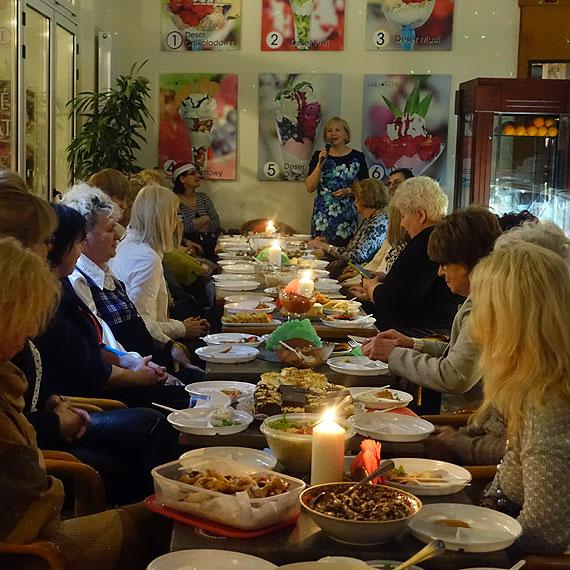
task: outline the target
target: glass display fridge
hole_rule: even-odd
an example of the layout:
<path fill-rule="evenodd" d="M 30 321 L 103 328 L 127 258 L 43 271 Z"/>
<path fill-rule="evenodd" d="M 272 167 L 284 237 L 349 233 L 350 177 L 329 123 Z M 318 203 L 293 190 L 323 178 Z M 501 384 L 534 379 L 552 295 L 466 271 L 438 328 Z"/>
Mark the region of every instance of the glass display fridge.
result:
<path fill-rule="evenodd" d="M 456 94 L 455 113 L 458 117 L 458 123 L 454 207 L 464 207 L 473 203 L 488 206 L 496 215 L 527 210 L 539 218 L 555 221 L 570 236 L 570 174 L 569 163 L 570 80 L 478 78 L 461 84 Z"/>

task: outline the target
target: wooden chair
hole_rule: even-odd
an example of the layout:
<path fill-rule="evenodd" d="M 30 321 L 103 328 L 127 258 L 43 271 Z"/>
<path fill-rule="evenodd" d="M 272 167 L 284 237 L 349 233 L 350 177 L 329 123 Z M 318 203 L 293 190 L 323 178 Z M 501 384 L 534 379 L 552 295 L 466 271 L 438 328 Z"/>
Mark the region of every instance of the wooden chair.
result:
<path fill-rule="evenodd" d="M 83 516 L 96 513 L 104 510 L 106 505 L 104 484 L 98 473 L 91 467 L 81 462 L 71 454 L 59 451 L 42 451 L 45 459 L 46 467 L 48 473 L 55 476 L 72 477 L 74 481 L 75 507 L 74 512 L 75 516 Z M 24 544 L 17 544 L 0 541 L 0 566 L 3 555 L 39 558 L 45 562 L 50 570 L 69 570 L 66 559 L 60 549 L 55 543 L 43 539 L 39 539 L 30 543 Z"/>
<path fill-rule="evenodd" d="M 553 555 L 532 554 L 523 558 L 526 562 L 525 567 L 524 565 L 525 570 L 570 570 L 570 555 L 566 554 L 557 555 Z"/>
<path fill-rule="evenodd" d="M 89 398 L 72 396 L 67 398 L 71 402 L 73 406 L 84 410 L 88 412 L 96 412 L 114 410 L 128 408 L 123 402 L 117 400 L 102 398 Z"/>

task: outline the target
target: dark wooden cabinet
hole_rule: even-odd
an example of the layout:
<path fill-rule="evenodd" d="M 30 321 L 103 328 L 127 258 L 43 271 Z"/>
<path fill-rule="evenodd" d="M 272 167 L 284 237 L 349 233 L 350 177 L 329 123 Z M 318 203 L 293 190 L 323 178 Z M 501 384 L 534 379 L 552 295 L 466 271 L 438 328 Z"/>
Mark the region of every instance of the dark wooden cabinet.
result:
<path fill-rule="evenodd" d="M 456 94 L 455 110 L 458 120 L 454 207 L 464 207 L 472 203 L 487 205 L 499 215 L 509 211 L 528 210 L 542 218 L 552 219 L 570 233 L 569 153 L 570 80 L 507 79 L 491 78 L 478 78 L 461 84 Z"/>

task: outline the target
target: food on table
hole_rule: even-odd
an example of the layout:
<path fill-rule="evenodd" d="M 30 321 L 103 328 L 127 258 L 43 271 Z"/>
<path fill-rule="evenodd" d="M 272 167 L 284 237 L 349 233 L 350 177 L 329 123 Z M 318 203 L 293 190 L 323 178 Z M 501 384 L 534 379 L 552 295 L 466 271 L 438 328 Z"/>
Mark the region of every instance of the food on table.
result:
<path fill-rule="evenodd" d="M 331 310 L 345 313 L 350 311 L 350 306 L 347 300 L 343 300 L 341 301 L 330 301 L 324 304 L 323 308 Z"/>
<path fill-rule="evenodd" d="M 331 302 L 331 299 L 326 295 L 322 293 L 318 292 L 316 294 L 316 303 L 320 303 L 324 306 Z"/>
<path fill-rule="evenodd" d="M 227 315 L 222 317 L 222 323 L 269 323 L 273 321 L 272 315 L 265 313 L 237 313 L 235 314 Z"/>
<path fill-rule="evenodd" d="M 337 352 L 344 352 L 348 350 L 350 350 L 350 345 L 346 342 L 338 342 L 340 343 L 335 343 L 335 347 L 332 353 Z"/>
<path fill-rule="evenodd" d="M 325 316 L 324 319 L 330 321 L 337 321 L 342 320 L 351 321 L 355 320 L 356 316 L 354 312 L 348 312 L 341 314 L 332 316 Z"/>
<path fill-rule="evenodd" d="M 303 313 L 306 319 L 318 319 L 324 317 L 323 309 L 321 305 L 315 304 L 307 313 Z M 288 310 L 283 306 L 279 313 L 284 317 L 288 317 L 290 314 Z"/>
<path fill-rule="evenodd" d="M 394 121 L 386 126 L 386 135 L 379 137 L 368 137 L 365 142 L 369 150 L 388 168 L 409 168 L 415 176 L 422 174 L 432 161 L 438 158 L 443 150 L 443 144 L 440 137 L 429 135 L 425 119 L 433 96 L 429 92 L 422 100 L 420 96 L 420 83 L 418 82 L 413 89 L 408 98 L 403 112 L 395 104 L 383 96 L 384 100 L 394 115 Z"/>
<path fill-rule="evenodd" d="M 293 338 L 299 338 L 304 339 L 311 343 L 317 347 L 322 347 L 322 343 L 320 338 L 308 319 L 302 320 L 294 320 L 285 322 L 278 327 L 271 333 L 266 342 L 266 346 L 267 350 L 273 350 L 280 345 L 280 341 L 286 342 Z"/>
<path fill-rule="evenodd" d="M 288 491 L 289 483 L 275 475 L 266 474 L 258 474 L 238 476 L 229 475 L 225 476 L 211 469 L 207 469 L 204 471 L 193 471 L 184 475 L 179 478 L 180 482 L 197 487 L 226 494 L 234 494 L 246 491 L 249 497 L 256 499 L 280 495 Z M 183 501 L 193 502 L 194 498 L 193 494 L 189 494 Z"/>
<path fill-rule="evenodd" d="M 283 431 L 288 433 L 292 433 L 308 435 L 312 435 L 314 426 L 316 425 L 316 422 L 302 422 L 291 420 L 286 417 L 286 413 L 284 413 L 282 418 L 274 421 L 268 424 L 271 428 L 276 430 Z"/>
<path fill-rule="evenodd" d="M 284 309 L 291 313 L 303 315 L 308 313 L 313 307 L 315 303 L 314 298 L 310 298 L 299 294 L 295 292 L 288 292 L 282 291 L 279 298 Z"/>
<path fill-rule="evenodd" d="M 219 342 L 222 344 L 241 344 L 254 343 L 258 343 L 260 339 L 256 336 L 248 336 L 250 337 L 246 337 L 239 339 L 241 340 L 225 340 Z"/>
<path fill-rule="evenodd" d="M 432 471 L 427 471 L 412 473 L 407 473 L 402 465 L 400 466 L 386 474 L 386 480 L 403 484 L 410 483 L 414 484 L 415 480 L 419 482 L 438 482 L 436 481 L 445 479 L 441 473 Z"/>
<path fill-rule="evenodd" d="M 464 521 L 455 519 L 442 519 L 433 521 L 436 524 L 457 528 L 470 528 L 470 524 Z"/>
<path fill-rule="evenodd" d="M 230 427 L 242 424 L 239 420 L 234 420 L 234 410 L 228 407 L 225 408 L 216 408 L 211 411 L 207 416 L 211 425 L 214 427 Z"/>
<path fill-rule="evenodd" d="M 255 308 L 256 309 L 265 309 L 269 308 L 269 305 L 263 303 L 259 303 Z"/>
<path fill-rule="evenodd" d="M 399 494 L 396 490 L 381 486 L 368 484 L 347 495 L 343 495 L 344 488 L 338 491 L 332 490 L 324 495 L 314 508 L 317 512 L 345 520 L 362 521 L 391 521 L 406 518 L 416 512 L 410 505 L 406 496 Z"/>
<path fill-rule="evenodd" d="M 276 128 L 282 151 L 283 162 L 289 166 L 283 172 L 284 177 L 290 180 L 304 180 L 313 151 L 314 143 L 318 126 L 322 118 L 321 107 L 313 92 L 313 85 L 308 82 L 301 82 L 293 86 L 292 82 L 288 82 L 286 88 L 277 93 L 275 97 L 275 114 Z M 312 0 L 309 2 L 312 12 Z M 304 0 L 292 0 L 298 2 Z"/>
<path fill-rule="evenodd" d="M 235 389 L 221 389 L 220 391 L 225 394 L 231 397 L 233 399 L 231 400 L 236 400 L 241 396 L 244 394 L 239 390 Z"/>
<path fill-rule="evenodd" d="M 393 400 L 398 400 L 397 396 L 392 393 L 389 389 L 385 389 L 380 391 L 373 394 L 376 398 L 388 399 Z"/>
<path fill-rule="evenodd" d="M 350 394 L 345 387 L 329 383 L 325 375 L 317 373 L 309 369 L 302 369 L 289 367 L 276 372 L 262 374 L 254 393 L 254 413 L 270 416 L 279 414 L 283 412 L 292 413 L 306 412 L 311 413 L 320 413 L 346 399 L 345 404 L 336 412 L 340 416 L 347 417 L 355 412 Z"/>
<path fill-rule="evenodd" d="M 375 392 L 372 388 L 372 390 L 357 395 L 356 399 L 363 402 L 375 402 L 379 399 L 385 399 L 392 400 L 396 402 L 401 401 L 400 397 L 395 393 L 388 389 L 382 390 Z M 347 361 L 350 362 L 350 360 Z"/>
<path fill-rule="evenodd" d="M 219 354 L 229 353 L 231 351 L 232 347 L 230 347 L 232 346 L 228 347 L 220 351 Z"/>
<path fill-rule="evenodd" d="M 275 351 L 279 359 L 287 365 L 305 369 L 320 365 L 326 361 L 331 355 L 333 346 L 328 342 L 320 348 L 314 344 L 302 338 L 292 338 L 285 343 L 289 346 L 297 351 L 295 352 L 280 344 L 275 347 Z"/>

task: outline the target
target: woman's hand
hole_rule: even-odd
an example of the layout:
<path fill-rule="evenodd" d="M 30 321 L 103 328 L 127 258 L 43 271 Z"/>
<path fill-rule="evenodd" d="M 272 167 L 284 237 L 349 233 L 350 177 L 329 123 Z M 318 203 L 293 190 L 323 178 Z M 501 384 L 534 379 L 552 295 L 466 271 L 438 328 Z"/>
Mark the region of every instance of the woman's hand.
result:
<path fill-rule="evenodd" d="M 414 344 L 413 339 L 393 329 L 386 331 L 380 332 L 377 336 L 384 339 L 392 340 L 396 342 L 396 346 L 406 348 L 413 348 Z"/>
<path fill-rule="evenodd" d="M 326 147 L 322 149 L 321 150 L 318 156 L 318 161 L 317 165 L 320 169 L 328 157 L 329 152 Z"/>
<path fill-rule="evenodd" d="M 52 396 L 48 401 L 48 406 L 59 417 L 60 428 L 59 432 L 61 440 L 68 442 L 72 442 L 81 438 L 85 433 L 87 428 L 91 423 L 91 419 L 86 411 L 78 408 L 73 407 L 69 401 L 58 396 Z"/>
<path fill-rule="evenodd" d="M 368 271 L 373 277 L 377 277 L 379 280 L 380 281 L 384 281 L 386 277 L 386 272 L 368 270 Z"/>
<path fill-rule="evenodd" d="M 397 345 L 395 340 L 382 338 L 378 335 L 362 343 L 362 353 L 367 356 L 372 360 L 378 360 L 384 362 L 388 362 L 391 353 Z"/>
<path fill-rule="evenodd" d="M 203 372 L 203 370 L 196 366 L 191 363 L 190 356 L 186 347 L 181 343 L 175 342 L 172 347 L 171 353 L 175 366 L 175 370 L 178 371 L 180 366 L 181 366 L 187 369 Z"/>
<path fill-rule="evenodd" d="M 212 275 L 213 271 L 211 267 L 204 263 L 200 263 L 201 268 L 202 266 L 203 272 L 200 276 L 204 279 L 209 279 Z"/>
<path fill-rule="evenodd" d="M 138 359 L 135 368 L 131 369 L 136 374 L 136 378 L 140 384 L 146 385 L 163 384 L 166 380 L 166 369 L 152 362 L 152 356 L 148 356 Z"/>
<path fill-rule="evenodd" d="M 362 282 L 362 286 L 364 290 L 368 296 L 368 298 L 372 300 L 373 298 L 373 292 L 376 286 L 377 286 L 381 283 L 380 282 L 378 278 L 373 278 L 375 279 L 363 279 Z"/>
<path fill-rule="evenodd" d="M 349 293 L 361 301 L 368 301 L 370 300 L 368 296 L 364 290 L 363 287 L 357 286 L 353 286 L 355 287 L 350 287 L 348 290 Z"/>
<path fill-rule="evenodd" d="M 184 319 L 183 323 L 186 329 L 186 338 L 196 339 L 207 334 L 210 329 L 210 325 L 208 321 L 199 317 L 197 317 Z"/>
<path fill-rule="evenodd" d="M 327 250 L 329 245 L 326 239 L 322 238 L 321 239 L 317 238 L 314 239 L 307 242 L 308 247 L 312 249 L 318 249 L 326 251 Z"/>
<path fill-rule="evenodd" d="M 345 187 L 332 192 L 332 195 L 340 199 L 346 198 L 351 195 L 352 192 L 350 188 Z"/>

